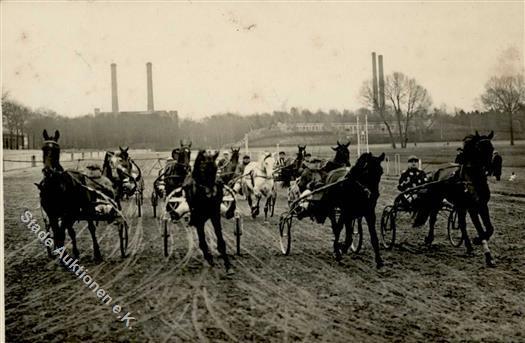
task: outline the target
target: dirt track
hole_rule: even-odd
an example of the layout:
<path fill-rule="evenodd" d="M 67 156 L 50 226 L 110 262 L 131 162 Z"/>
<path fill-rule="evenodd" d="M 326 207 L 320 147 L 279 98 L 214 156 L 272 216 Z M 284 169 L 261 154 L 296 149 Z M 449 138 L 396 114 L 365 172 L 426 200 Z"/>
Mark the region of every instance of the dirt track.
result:
<path fill-rule="evenodd" d="M 277 223 L 279 214 L 285 210 L 284 191 L 280 192 L 275 217 L 265 224 L 262 219 L 245 218 L 241 257 L 234 257 L 235 275 L 226 278 L 222 264 L 210 269 L 203 261 L 194 230 L 181 225 L 174 231 L 172 256 L 163 258 L 161 226 L 153 217 L 149 199 L 154 172 L 146 178 L 145 207 L 142 218 L 138 218 L 132 200 L 123 207 L 131 221 L 129 257 L 121 260 L 116 227 L 99 224 L 98 235 L 105 262 L 99 265 L 93 264 L 91 238 L 83 223 L 76 225 L 82 264 L 88 268 L 95 281 L 108 291 L 112 299 L 137 319 L 130 331 L 80 281 L 48 259 L 44 248 L 20 221 L 22 210 L 27 207 L 40 219 L 37 190 L 33 183 L 41 178 L 39 167 L 5 174 L 4 182 L 5 203 L 6 337 L 10 342 L 35 341 L 292 341 L 392 341 L 453 340 L 525 341 L 525 199 L 516 195 L 525 193 L 525 183 L 490 185 L 494 193 L 491 209 L 496 231 L 491 244 L 498 266 L 494 269 L 485 268 L 481 251 L 477 248 L 475 257 L 466 257 L 464 248 L 454 248 L 446 241 L 444 221 L 439 222 L 434 246 L 430 249 L 421 245 L 426 232 L 405 227 L 400 238 L 406 244 L 381 253 L 389 265 L 379 271 L 375 270 L 367 232 L 361 254 L 346 257 L 339 265 L 331 255 L 332 235 L 328 225 L 320 226 L 306 219 L 295 224 L 291 256 L 283 256 L 278 247 Z M 383 178 L 377 214 L 394 199 L 395 180 Z M 223 220 L 225 236 L 231 253 L 234 246 L 233 223 Z M 208 238 L 216 256 L 215 241 L 212 230 L 208 230 Z M 153 162 L 142 162 L 143 170 L 149 171 Z M 240 201 L 243 214 L 249 213 L 245 202 Z"/>

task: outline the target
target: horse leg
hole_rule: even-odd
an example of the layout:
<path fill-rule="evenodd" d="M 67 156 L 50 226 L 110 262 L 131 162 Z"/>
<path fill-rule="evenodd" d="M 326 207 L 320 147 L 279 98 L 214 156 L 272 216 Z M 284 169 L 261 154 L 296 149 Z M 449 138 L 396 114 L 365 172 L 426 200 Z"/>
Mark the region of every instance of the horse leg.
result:
<path fill-rule="evenodd" d="M 469 209 L 469 213 L 472 221 L 478 233 L 478 237 L 477 238 L 480 242 L 480 244 L 482 244 L 485 257 L 486 265 L 490 267 L 494 267 L 495 263 L 492 257 L 491 252 L 489 248 L 487 240 L 485 237 L 486 235 L 481 224 L 478 216 L 478 212 L 474 209 Z"/>
<path fill-rule="evenodd" d="M 479 210 L 479 214 L 483 223 L 485 227 L 485 239 L 488 241 L 493 234 L 494 232 L 494 228 L 491 221 L 490 216 L 488 205 L 487 203 L 483 203 L 480 207 Z"/>
<path fill-rule="evenodd" d="M 49 220 L 49 224 L 53 232 L 54 246 L 55 250 L 64 246 L 65 236 L 65 231 L 63 230 L 63 226 L 59 224 L 58 218 L 54 217 L 50 217 Z"/>
<path fill-rule="evenodd" d="M 68 232 L 72 242 L 73 250 L 73 255 L 77 260 L 79 257 L 79 251 L 77 247 L 76 236 L 76 232 L 74 231 L 73 224 L 72 222 L 69 222 L 67 228 Z"/>
<path fill-rule="evenodd" d="M 101 254 L 100 249 L 96 236 L 96 227 L 93 222 L 94 221 L 88 221 L 88 228 L 92 237 L 94 254 L 94 261 L 97 262 L 101 262 L 103 259 Z"/>
<path fill-rule="evenodd" d="M 226 248 L 226 244 L 223 238 L 221 222 L 220 215 L 213 215 L 211 218 L 212 224 L 214 228 L 215 233 L 217 240 L 217 248 L 220 254 L 223 259 L 226 271 L 227 271 L 231 268 L 231 264 L 228 257 Z"/>
<path fill-rule="evenodd" d="M 270 206 L 271 206 L 270 204 L 271 200 L 271 196 L 270 196 L 266 198 L 266 200 L 264 208 L 265 222 L 267 222 L 268 212 Z"/>
<path fill-rule="evenodd" d="M 429 246 L 430 247 L 433 241 L 435 236 L 434 234 L 435 228 L 435 224 L 437 220 L 438 210 L 432 210 L 429 217 L 429 230 L 428 234 L 425 238 L 425 245 Z"/>
<path fill-rule="evenodd" d="M 357 224 L 358 226 L 358 231 L 359 229 L 362 233 L 362 217 L 360 217 L 353 220 L 349 220 L 349 224 L 344 223 L 345 227 L 345 241 L 342 247 L 342 252 L 343 254 L 347 254 L 349 249 L 352 244 L 353 240 L 354 227 L 353 225 Z M 341 230 L 343 229 L 342 227 Z"/>
<path fill-rule="evenodd" d="M 255 218 L 259 213 L 260 204 L 261 196 L 259 195 L 256 196 L 257 201 L 255 206 L 251 208 L 252 212 L 252 218 Z"/>
<path fill-rule="evenodd" d="M 330 219 L 333 232 L 334 235 L 333 252 L 335 256 L 336 261 L 339 262 L 342 260 L 342 257 L 339 245 L 339 239 L 341 231 L 342 225 L 339 224 L 336 219 L 335 214 L 331 213 L 329 217 Z M 341 216 L 343 215 L 342 213 Z"/>
<path fill-rule="evenodd" d="M 465 246 L 467 251 L 467 254 L 472 254 L 473 250 L 472 244 L 468 235 L 466 228 L 466 210 L 463 208 L 457 209 L 458 213 L 458 224 L 462 234 L 463 240 L 465 242 Z"/>
<path fill-rule="evenodd" d="M 195 226 L 196 227 L 199 241 L 199 246 L 206 260 L 210 265 L 210 266 L 214 266 L 213 257 L 210 253 L 209 250 L 206 240 L 204 227 L 205 223 L 204 221 L 200 220 L 199 223 L 196 223 Z"/>
<path fill-rule="evenodd" d="M 381 257 L 380 255 L 379 246 L 379 242 L 377 234 L 375 224 L 376 226 L 376 216 L 374 210 L 371 210 L 369 214 L 365 217 L 369 231 L 370 238 L 371 240 L 371 244 L 374 250 L 376 266 L 378 269 L 384 266 L 384 262 Z"/>

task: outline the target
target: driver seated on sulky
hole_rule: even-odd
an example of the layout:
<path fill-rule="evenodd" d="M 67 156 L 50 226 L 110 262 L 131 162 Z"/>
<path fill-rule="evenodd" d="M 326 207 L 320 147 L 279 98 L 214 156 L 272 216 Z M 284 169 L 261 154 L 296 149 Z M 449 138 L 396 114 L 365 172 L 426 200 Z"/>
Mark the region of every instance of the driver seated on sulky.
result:
<path fill-rule="evenodd" d="M 419 159 L 414 154 L 408 158 L 408 162 L 407 169 L 403 171 L 400 177 L 398 186 L 397 187 L 399 191 L 403 192 L 411 188 L 419 186 L 428 182 L 428 178 L 426 174 L 423 170 L 419 169 Z M 411 202 L 417 198 L 417 194 L 406 194 L 404 198 L 406 201 L 406 205 L 410 205 Z"/>

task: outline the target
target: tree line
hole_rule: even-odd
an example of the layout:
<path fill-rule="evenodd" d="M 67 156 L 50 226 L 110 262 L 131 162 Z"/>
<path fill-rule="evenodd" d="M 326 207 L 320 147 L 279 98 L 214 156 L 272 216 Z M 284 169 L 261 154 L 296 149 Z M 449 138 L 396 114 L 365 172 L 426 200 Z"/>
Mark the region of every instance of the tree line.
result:
<path fill-rule="evenodd" d="M 466 130 L 491 129 L 508 134 L 511 144 L 514 144 L 515 133 L 523 134 L 525 127 L 525 86 L 522 75 L 494 77 L 487 81 L 484 93 L 479 97 L 485 110 L 468 112 L 458 109 L 450 110 L 443 106 L 433 108 L 430 92 L 418 83 L 416 79 L 399 72 L 395 72 L 385 78 L 385 100 L 381 107 L 374 103 L 370 79 L 364 82 L 361 89 L 360 96 L 365 106 L 355 111 L 345 110 L 314 111 L 293 107 L 288 111 L 278 111 L 248 115 L 232 113 L 215 114 L 198 121 L 188 118 L 181 119 L 160 113 L 147 114 L 125 113 L 110 113 L 90 114 L 73 118 L 60 115 L 49 109 L 32 109 L 11 98 L 8 93 L 2 93 L 2 107 L 4 127 L 11 135 L 27 135 L 30 148 L 40 148 L 42 129 L 59 129 L 62 133 L 61 143 L 64 148 L 111 149 L 121 145 L 128 145 L 137 148 L 170 149 L 178 145 L 179 139 L 192 139 L 193 146 L 218 148 L 237 142 L 241 142 L 245 135 L 258 130 L 275 128 L 278 123 L 355 123 L 358 116 L 368 115 L 368 122 L 382 122 L 386 126 L 392 147 L 406 147 L 409 142 L 423 141 L 431 136 L 440 140 L 461 139 Z"/>

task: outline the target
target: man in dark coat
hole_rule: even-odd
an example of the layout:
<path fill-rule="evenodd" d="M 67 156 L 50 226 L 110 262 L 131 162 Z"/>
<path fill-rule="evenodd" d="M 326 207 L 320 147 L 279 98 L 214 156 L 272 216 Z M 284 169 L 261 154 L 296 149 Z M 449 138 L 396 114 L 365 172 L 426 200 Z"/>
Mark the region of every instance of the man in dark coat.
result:
<path fill-rule="evenodd" d="M 502 169 L 502 158 L 498 151 L 494 151 L 493 153 L 492 164 L 492 172 L 491 174 L 495 177 L 497 181 L 500 181 L 501 177 Z"/>

